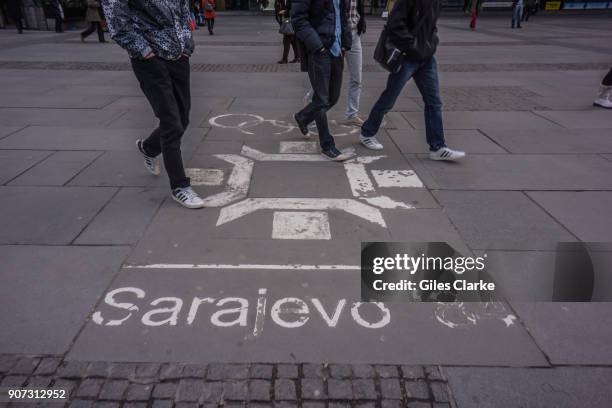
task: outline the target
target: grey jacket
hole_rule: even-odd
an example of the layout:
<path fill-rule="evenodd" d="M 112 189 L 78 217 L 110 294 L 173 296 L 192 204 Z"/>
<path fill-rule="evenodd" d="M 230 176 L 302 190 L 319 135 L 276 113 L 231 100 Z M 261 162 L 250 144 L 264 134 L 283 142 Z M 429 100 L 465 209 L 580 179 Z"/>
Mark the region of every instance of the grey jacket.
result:
<path fill-rule="evenodd" d="M 111 38 L 127 51 L 131 58 L 142 59 L 152 51 L 159 57 L 168 60 L 174 60 L 180 58 L 182 54 L 191 55 L 194 49 L 194 45 L 190 23 L 190 12 L 188 0 L 102 0 L 103 7 Z"/>

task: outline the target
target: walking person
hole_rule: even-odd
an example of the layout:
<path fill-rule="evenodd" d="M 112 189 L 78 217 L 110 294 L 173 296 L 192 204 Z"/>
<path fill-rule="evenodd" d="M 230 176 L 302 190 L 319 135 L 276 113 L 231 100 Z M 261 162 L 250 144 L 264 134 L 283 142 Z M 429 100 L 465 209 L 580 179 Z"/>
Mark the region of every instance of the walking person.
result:
<path fill-rule="evenodd" d="M 53 17 L 55 21 L 55 33 L 64 33 L 63 24 L 65 17 L 63 7 L 59 0 L 51 0 L 51 4 L 53 11 Z"/>
<path fill-rule="evenodd" d="M 104 32 L 102 27 L 102 23 L 101 6 L 98 0 L 87 0 L 86 22 L 89 22 L 89 27 L 84 31 L 80 35 L 82 43 L 87 37 L 95 31 L 97 31 L 98 39 L 100 43 L 105 43 Z"/>
<path fill-rule="evenodd" d="M 346 52 L 351 49 L 351 35 L 348 23 L 348 0 L 293 0 L 292 11 L 292 22 L 297 36 L 304 46 L 306 51 L 308 74 L 313 91 L 313 100 L 300 111 L 295 114 L 294 118 L 300 130 L 304 135 L 308 135 L 308 126 L 312 121 L 316 122 L 322 156 L 334 161 L 345 161 L 353 156 L 338 150 L 333 137 L 330 132 L 327 117 L 327 111 L 335 105 L 339 99 L 342 83 L 343 65 L 343 57 Z"/>
<path fill-rule="evenodd" d="M 538 0 L 527 0 L 525 6 L 525 8 L 523 14 L 522 20 L 527 22 L 528 21 L 530 16 L 535 15 L 538 9 L 539 5 L 539 4 Z"/>
<path fill-rule="evenodd" d="M 215 0 L 203 0 L 204 16 L 207 26 L 210 35 L 214 35 L 214 27 L 216 15 L 216 11 L 215 10 L 216 4 Z"/>
<path fill-rule="evenodd" d="M 513 0 L 512 5 L 512 13 L 511 28 L 522 28 L 521 23 L 523 11 L 523 0 Z"/>
<path fill-rule="evenodd" d="M 299 62 L 298 52 L 296 46 L 295 34 L 293 30 L 289 31 L 289 27 L 292 29 L 290 21 L 291 0 L 275 0 L 275 17 L 280 27 L 280 31 L 286 29 L 289 33 L 282 33 L 283 37 L 283 53 L 281 58 L 278 62 L 278 64 L 287 64 L 288 62 L 289 49 L 292 48 L 294 57 L 290 62 L 291 63 Z"/>
<path fill-rule="evenodd" d="M 469 27 L 473 30 L 477 29 L 476 28 L 477 21 L 479 14 L 482 9 L 483 0 L 467 0 L 465 10 L 470 13 L 471 18 Z"/>
<path fill-rule="evenodd" d="M 22 18 L 23 20 L 22 5 L 22 0 L 7 0 L 7 9 L 9 17 L 13 20 L 16 26 L 18 33 L 21 34 L 23 33 L 23 25 Z"/>
<path fill-rule="evenodd" d="M 612 109 L 612 66 L 602 81 L 597 99 L 593 103 L 594 106 L 600 107 L 608 109 Z"/>
<path fill-rule="evenodd" d="M 349 76 L 349 83 L 348 98 L 344 124 L 348 125 L 361 126 L 364 121 L 358 116 L 360 104 L 360 98 L 362 86 L 362 75 L 363 57 L 361 36 L 366 30 L 366 25 L 364 7 L 364 0 L 348 0 L 349 4 L 349 25 L 351 32 L 351 48 L 347 51 L 345 55 Z"/>
<path fill-rule="evenodd" d="M 192 188 L 184 169 L 181 152 L 181 138 L 189 123 L 190 99 L 190 68 L 189 59 L 194 49 L 190 20 L 189 0 L 130 0 L 130 6 L 126 0 L 102 0 L 104 12 L 112 39 L 128 52 L 133 70 L 142 90 L 159 121 L 159 125 L 146 140 L 137 140 L 137 148 L 143 157 L 145 168 L 154 175 L 161 174 L 157 157 L 161 154 L 169 178 L 172 198 L 180 204 L 188 208 L 200 208 L 204 206 L 204 202 Z"/>
<path fill-rule="evenodd" d="M 398 71 L 389 75 L 385 89 L 374 105 L 367 119 L 362 126 L 360 141 L 367 149 L 380 150 L 384 147 L 376 138 L 385 114 L 391 110 L 406 83 L 413 77 L 424 102 L 425 127 L 426 139 L 429 146 L 429 158 L 433 160 L 455 161 L 464 157 L 466 153 L 448 148 L 445 142 L 442 118 L 442 105 L 440 94 L 436 60 L 434 56 L 438 43 L 436 23 L 440 13 L 440 0 L 399 0 L 389 16 L 386 30 L 389 40 L 404 56 Z"/>

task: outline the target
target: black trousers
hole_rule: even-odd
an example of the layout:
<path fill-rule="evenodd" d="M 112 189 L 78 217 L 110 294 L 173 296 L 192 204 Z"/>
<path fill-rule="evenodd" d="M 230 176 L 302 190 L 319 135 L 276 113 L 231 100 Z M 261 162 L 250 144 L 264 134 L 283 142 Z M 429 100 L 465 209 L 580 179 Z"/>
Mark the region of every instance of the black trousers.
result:
<path fill-rule="evenodd" d="M 104 37 L 104 33 L 100 22 L 94 22 L 92 21 L 87 29 L 82 32 L 81 34 L 82 38 L 86 38 L 87 37 L 95 31 L 97 30 L 97 34 L 98 36 L 99 42 L 103 42 L 105 41 Z"/>
<path fill-rule="evenodd" d="M 602 85 L 607 86 L 612 86 L 612 66 L 609 71 L 602 81 Z"/>
<path fill-rule="evenodd" d="M 190 179 L 186 177 L 181 154 L 181 141 L 183 134 L 189 123 L 190 99 L 190 72 L 189 59 L 183 56 L 179 60 L 171 61 L 156 57 L 146 60 L 132 59 L 132 68 L 140 84 L 141 88 L 159 121 L 159 125 L 143 143 L 143 148 L 146 154 L 152 157 L 162 154 L 164 163 L 172 189 L 190 186 Z"/>
<path fill-rule="evenodd" d="M 282 56 L 281 61 L 288 61 L 288 57 L 290 48 L 291 46 L 293 49 L 294 59 L 298 59 L 298 53 L 296 47 L 296 43 L 295 36 L 293 35 L 283 35 L 283 52 Z"/>
<path fill-rule="evenodd" d="M 213 18 L 208 18 L 210 19 L 206 19 L 206 21 L 207 27 L 210 32 L 212 32 L 214 28 L 215 19 Z"/>
<path fill-rule="evenodd" d="M 60 33 L 64 32 L 63 25 L 63 21 L 61 17 L 56 17 L 55 20 L 55 31 L 56 33 Z"/>
<path fill-rule="evenodd" d="M 316 123 L 321 149 L 326 150 L 335 145 L 334 139 L 329 130 L 326 112 L 336 104 L 339 98 L 342 84 L 343 66 L 343 58 L 333 56 L 328 50 L 323 53 L 316 52 L 309 55 L 308 62 L 308 73 L 313 91 L 313 95 L 312 102 L 296 114 L 298 120 L 302 123 L 309 124 L 314 120 Z"/>

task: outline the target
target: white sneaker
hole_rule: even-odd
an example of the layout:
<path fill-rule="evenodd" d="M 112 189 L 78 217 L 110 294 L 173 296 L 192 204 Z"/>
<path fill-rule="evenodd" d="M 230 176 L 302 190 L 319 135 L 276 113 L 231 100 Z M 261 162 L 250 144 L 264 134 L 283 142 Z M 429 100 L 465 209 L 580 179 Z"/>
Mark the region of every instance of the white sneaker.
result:
<path fill-rule="evenodd" d="M 465 152 L 451 149 L 447 147 L 442 147 L 436 151 L 430 152 L 428 157 L 432 160 L 441 161 L 458 161 L 466 156 Z"/>
<path fill-rule="evenodd" d="M 145 168 L 152 174 L 156 176 L 160 174 L 160 167 L 159 162 L 157 158 L 148 156 L 145 152 L 142 146 L 142 140 L 138 139 L 136 142 L 137 147 L 142 155 L 143 155 L 144 163 Z"/>
<path fill-rule="evenodd" d="M 204 202 L 193 189 L 191 186 L 183 188 L 177 188 L 173 190 L 171 194 L 173 199 L 186 208 L 195 209 L 204 207 Z"/>
<path fill-rule="evenodd" d="M 366 137 L 362 135 L 360 135 L 360 143 L 367 148 L 373 150 L 381 150 L 383 149 L 383 145 L 379 142 L 375 136 L 370 137 Z"/>
<path fill-rule="evenodd" d="M 361 127 L 364 122 L 359 116 L 355 115 L 356 116 L 346 117 L 342 123 L 343 125 Z"/>
<path fill-rule="evenodd" d="M 612 86 L 606 86 L 602 85 L 599 92 L 598 97 L 593 103 L 593 105 L 609 109 L 612 109 Z"/>

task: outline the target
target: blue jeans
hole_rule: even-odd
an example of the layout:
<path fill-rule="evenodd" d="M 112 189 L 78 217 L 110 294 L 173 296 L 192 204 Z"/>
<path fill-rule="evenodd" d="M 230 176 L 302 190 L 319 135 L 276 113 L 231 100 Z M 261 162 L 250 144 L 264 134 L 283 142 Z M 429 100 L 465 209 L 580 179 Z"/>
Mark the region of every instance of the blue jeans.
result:
<path fill-rule="evenodd" d="M 439 92 L 439 86 L 436 61 L 434 57 L 421 61 L 404 61 L 400 72 L 389 75 L 385 89 L 373 107 L 368 118 L 362 126 L 362 135 L 369 138 L 377 134 L 385 114 L 391 110 L 406 83 L 413 78 L 422 96 L 425 106 L 424 110 L 426 130 L 426 138 L 431 151 L 435 151 L 445 146 L 442 118 L 442 104 Z"/>

